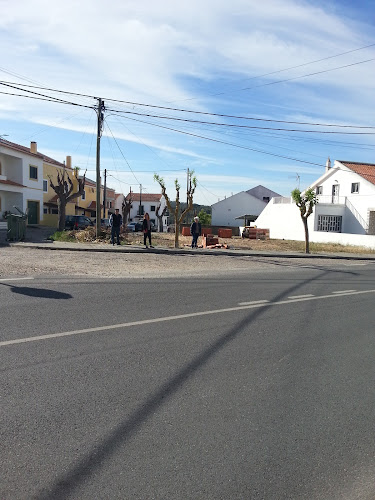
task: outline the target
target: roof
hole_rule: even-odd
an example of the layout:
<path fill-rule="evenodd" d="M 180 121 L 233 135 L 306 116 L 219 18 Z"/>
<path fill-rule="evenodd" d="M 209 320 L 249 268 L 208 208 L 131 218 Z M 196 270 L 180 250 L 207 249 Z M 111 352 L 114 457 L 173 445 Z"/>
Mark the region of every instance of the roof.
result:
<path fill-rule="evenodd" d="M 24 146 L 8 141 L 4 139 L 1 139 L 1 145 L 8 148 L 38 158 L 46 162 L 46 163 L 50 163 L 63 168 L 65 164 L 58 161 L 50 157 L 39 152 L 35 153 L 32 153 L 29 147 Z"/>
<path fill-rule="evenodd" d="M 19 183 L 9 180 L 0 180 L 0 183 L 10 185 L 22 187 L 26 187 L 25 186 Z"/>
<path fill-rule="evenodd" d="M 371 183 L 375 185 L 375 164 L 367 163 L 362 163 L 343 161 L 339 160 L 339 162 L 349 168 L 353 171 L 361 176 Z"/>
<path fill-rule="evenodd" d="M 126 200 L 130 200 L 130 195 L 133 202 L 145 201 L 150 202 L 160 202 L 160 200 L 162 196 L 162 194 L 161 194 L 141 193 L 143 194 L 131 192 L 126 196 Z"/>

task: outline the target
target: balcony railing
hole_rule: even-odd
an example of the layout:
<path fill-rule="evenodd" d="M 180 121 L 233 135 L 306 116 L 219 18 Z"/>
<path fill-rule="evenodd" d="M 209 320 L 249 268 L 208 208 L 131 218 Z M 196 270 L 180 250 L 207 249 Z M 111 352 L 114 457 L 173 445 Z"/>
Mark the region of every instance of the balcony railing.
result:
<path fill-rule="evenodd" d="M 292 202 L 292 198 L 290 197 L 273 197 L 272 199 L 274 204 L 291 204 Z"/>

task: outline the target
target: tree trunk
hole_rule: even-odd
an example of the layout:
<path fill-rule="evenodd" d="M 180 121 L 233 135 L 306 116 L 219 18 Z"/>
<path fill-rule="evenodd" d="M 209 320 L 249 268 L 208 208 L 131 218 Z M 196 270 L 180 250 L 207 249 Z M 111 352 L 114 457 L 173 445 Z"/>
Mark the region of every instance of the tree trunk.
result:
<path fill-rule="evenodd" d="M 309 248 L 309 234 L 308 229 L 307 218 L 303 217 L 302 218 L 304 227 L 305 235 L 305 253 L 308 254 L 310 253 Z"/>
<path fill-rule="evenodd" d="M 66 200 L 67 199 L 63 198 L 64 199 L 58 198 L 58 231 L 64 231 L 65 227 L 66 209 Z"/>

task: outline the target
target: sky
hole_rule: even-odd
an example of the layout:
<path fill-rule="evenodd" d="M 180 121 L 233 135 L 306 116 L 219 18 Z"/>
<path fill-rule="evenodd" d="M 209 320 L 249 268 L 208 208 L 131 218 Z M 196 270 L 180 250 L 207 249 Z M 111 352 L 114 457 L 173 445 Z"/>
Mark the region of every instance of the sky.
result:
<path fill-rule="evenodd" d="M 170 198 L 174 198 L 174 179 L 180 182 L 182 200 L 186 195 L 187 170 L 193 171 L 197 181 L 194 202 L 207 205 L 260 184 L 286 197 L 296 187 L 303 189 L 322 175 L 327 158 L 349 161 L 375 163 L 375 5 L 373 0 L 263 0 L 179 0 L 108 0 L 104 2 L 88 0 L 45 3 L 41 0 L 0 0 L 0 137 L 25 146 L 36 140 L 39 151 L 60 161 L 71 155 L 73 166 L 78 166 L 90 179 L 95 179 L 97 116 L 97 98 L 103 98 L 105 107 L 101 149 L 101 171 L 108 170 L 107 184 L 120 193 L 136 192 L 157 193 L 161 191 L 153 177 L 155 172 L 164 178 Z"/>

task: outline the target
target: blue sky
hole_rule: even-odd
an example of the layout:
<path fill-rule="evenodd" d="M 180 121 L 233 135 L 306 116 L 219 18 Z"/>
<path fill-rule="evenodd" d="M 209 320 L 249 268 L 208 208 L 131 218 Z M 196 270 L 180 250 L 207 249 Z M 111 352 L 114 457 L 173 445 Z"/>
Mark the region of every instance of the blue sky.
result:
<path fill-rule="evenodd" d="M 210 204 L 232 194 L 261 184 L 286 196 L 299 184 L 303 188 L 321 175 L 327 158 L 375 163 L 375 129 L 319 127 L 315 123 L 375 127 L 375 12 L 373 0 L 364 1 L 234 0 L 230 2 L 219 0 L 131 0 L 99 2 L 95 0 L 52 2 L 47 6 L 42 0 L 0 0 L 0 81 L 44 87 L 104 98 L 107 110 L 101 148 L 101 166 L 109 171 L 108 184 L 119 192 L 138 191 L 141 183 L 145 192 L 160 192 L 152 173 L 163 175 L 171 194 L 174 179 L 178 178 L 184 190 L 187 168 L 194 170 L 198 181 L 195 202 Z M 73 164 L 87 170 L 87 177 L 95 178 L 96 116 L 93 110 L 95 99 L 24 87 L 29 90 L 73 102 L 82 106 L 73 106 L 0 94 L 0 135 L 7 134 L 10 141 L 25 145 L 36 140 L 39 150 L 63 162 L 67 154 L 73 156 Z M 1 84 L 0 92 L 24 93 Z M 357 132 L 353 134 L 323 134 L 316 131 Z M 215 115 L 228 115 L 249 118 L 243 119 Z M 198 114 L 174 109 L 208 113 Z M 305 125 L 282 122 L 305 122 Z"/>

